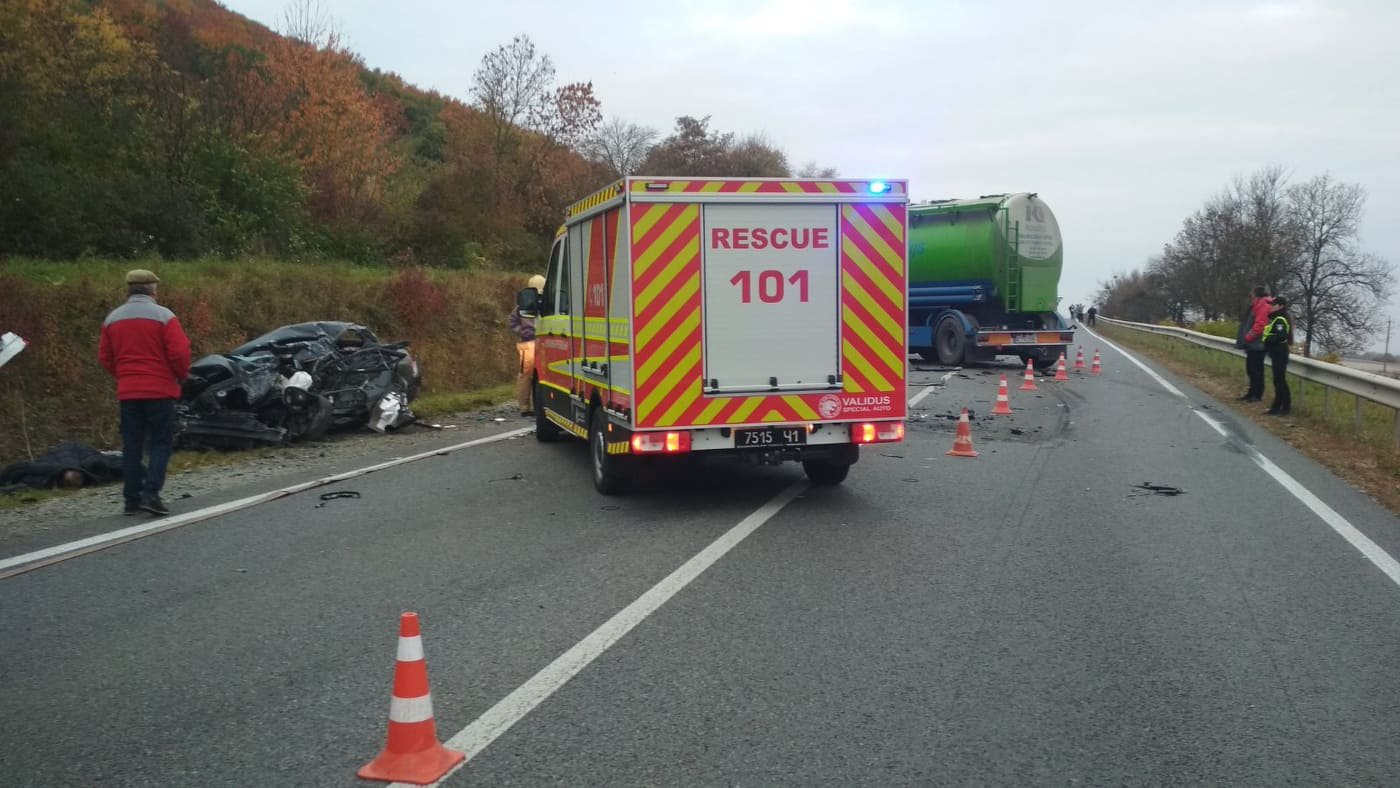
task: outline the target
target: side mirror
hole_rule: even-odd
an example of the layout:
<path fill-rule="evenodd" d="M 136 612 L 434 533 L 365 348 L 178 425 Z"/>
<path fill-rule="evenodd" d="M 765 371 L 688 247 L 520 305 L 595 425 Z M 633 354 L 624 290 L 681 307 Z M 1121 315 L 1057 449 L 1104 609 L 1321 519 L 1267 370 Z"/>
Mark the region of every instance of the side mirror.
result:
<path fill-rule="evenodd" d="M 517 306 L 522 316 L 527 317 L 536 317 L 543 300 L 539 291 L 527 287 L 519 292 L 517 296 Z"/>

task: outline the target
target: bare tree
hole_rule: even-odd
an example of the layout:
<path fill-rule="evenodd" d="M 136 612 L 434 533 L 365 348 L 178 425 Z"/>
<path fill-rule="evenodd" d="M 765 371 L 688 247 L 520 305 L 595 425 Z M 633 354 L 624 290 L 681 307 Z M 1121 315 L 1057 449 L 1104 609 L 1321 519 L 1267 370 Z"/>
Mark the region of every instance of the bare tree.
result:
<path fill-rule="evenodd" d="M 281 33 L 285 36 L 310 45 L 319 49 L 336 49 L 341 37 L 336 23 L 330 12 L 321 5 L 320 0 L 292 0 L 283 7 L 283 21 Z"/>
<path fill-rule="evenodd" d="M 820 179 L 829 179 L 839 177 L 837 169 L 833 167 L 824 167 L 820 166 L 814 161 L 809 161 L 804 163 L 797 173 L 797 177 Z"/>
<path fill-rule="evenodd" d="M 515 37 L 510 44 L 502 45 L 484 57 L 474 76 L 472 94 L 479 108 L 500 127 L 535 128 L 550 113 L 555 99 L 555 68 L 549 56 L 539 54 L 529 36 L 521 34 Z"/>
<path fill-rule="evenodd" d="M 1293 299 L 1299 305 L 1295 318 L 1304 334 L 1303 355 L 1311 355 L 1315 343 L 1333 352 L 1358 348 L 1376 329 L 1373 319 L 1379 306 L 1388 299 L 1394 279 L 1394 271 L 1387 261 L 1356 249 L 1358 228 L 1366 197 L 1365 189 L 1358 184 L 1341 183 L 1324 174 L 1288 189 L 1289 212 L 1298 234 L 1298 250 L 1292 269 L 1292 283 L 1297 289 Z"/>
<path fill-rule="evenodd" d="M 584 142 L 583 151 L 588 158 L 603 163 L 618 177 L 629 175 L 637 170 L 659 135 L 657 130 L 626 121 L 619 117 L 614 116 L 595 130 Z"/>

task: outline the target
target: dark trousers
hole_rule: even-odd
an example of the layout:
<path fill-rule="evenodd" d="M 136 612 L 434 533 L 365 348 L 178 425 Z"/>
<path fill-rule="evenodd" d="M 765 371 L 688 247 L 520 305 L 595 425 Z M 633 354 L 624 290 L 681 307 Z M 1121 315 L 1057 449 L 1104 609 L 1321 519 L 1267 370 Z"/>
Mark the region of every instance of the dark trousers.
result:
<path fill-rule="evenodd" d="M 154 400 L 125 400 L 120 402 L 121 430 L 123 445 L 124 479 L 124 498 L 128 504 L 138 504 L 142 497 L 157 497 L 163 488 L 168 463 L 172 450 L 175 407 L 175 399 L 158 399 Z M 143 455 L 149 451 L 149 466 L 143 466 Z"/>
<path fill-rule="evenodd" d="M 1289 361 L 1288 345 L 1284 344 L 1270 345 L 1267 351 L 1272 367 L 1272 379 L 1275 393 L 1271 409 L 1287 411 L 1291 409 L 1291 393 L 1286 376 L 1286 372 Z"/>
<path fill-rule="evenodd" d="M 1267 353 L 1263 350 L 1246 350 L 1246 369 L 1249 381 L 1247 396 L 1253 399 L 1262 399 L 1265 388 L 1264 361 Z"/>

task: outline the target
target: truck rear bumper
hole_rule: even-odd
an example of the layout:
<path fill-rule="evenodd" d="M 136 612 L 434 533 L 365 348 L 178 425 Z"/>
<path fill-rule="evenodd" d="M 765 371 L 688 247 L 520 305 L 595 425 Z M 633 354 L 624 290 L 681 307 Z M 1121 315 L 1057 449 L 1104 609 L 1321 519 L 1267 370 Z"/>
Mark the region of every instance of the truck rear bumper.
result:
<path fill-rule="evenodd" d="M 695 453 L 748 455 L 765 462 L 855 456 L 857 447 L 863 444 L 900 442 L 904 439 L 905 423 L 903 419 L 865 422 L 830 422 L 806 424 L 778 424 L 735 427 L 711 427 L 668 431 L 656 430 L 639 431 L 625 434 L 627 453 L 636 456 Z"/>

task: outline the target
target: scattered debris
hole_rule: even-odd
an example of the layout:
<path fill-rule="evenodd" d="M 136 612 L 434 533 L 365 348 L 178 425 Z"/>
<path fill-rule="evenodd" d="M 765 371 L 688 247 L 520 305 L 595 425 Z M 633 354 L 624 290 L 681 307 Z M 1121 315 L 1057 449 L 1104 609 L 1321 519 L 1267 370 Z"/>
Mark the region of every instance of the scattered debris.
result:
<path fill-rule="evenodd" d="M 1013 435 L 1025 435 L 1025 430 L 1018 428 L 1011 428 L 1009 432 Z"/>
<path fill-rule="evenodd" d="M 1185 494 L 1182 489 L 1174 486 L 1153 484 L 1149 482 L 1144 483 L 1132 486 L 1134 489 L 1144 491 L 1141 493 L 1134 493 L 1129 497 L 1136 497 L 1147 494 L 1153 494 L 1167 496 L 1175 496 Z"/>
<path fill-rule="evenodd" d="M 520 473 L 516 473 L 509 477 L 488 480 L 488 482 L 517 481 L 523 480 L 525 477 Z"/>
<path fill-rule="evenodd" d="M 346 491 L 336 491 L 324 493 L 319 496 L 321 501 L 313 508 L 321 508 L 325 506 L 328 501 L 339 499 L 357 499 L 361 498 L 361 494 L 356 491 L 344 490 Z"/>

